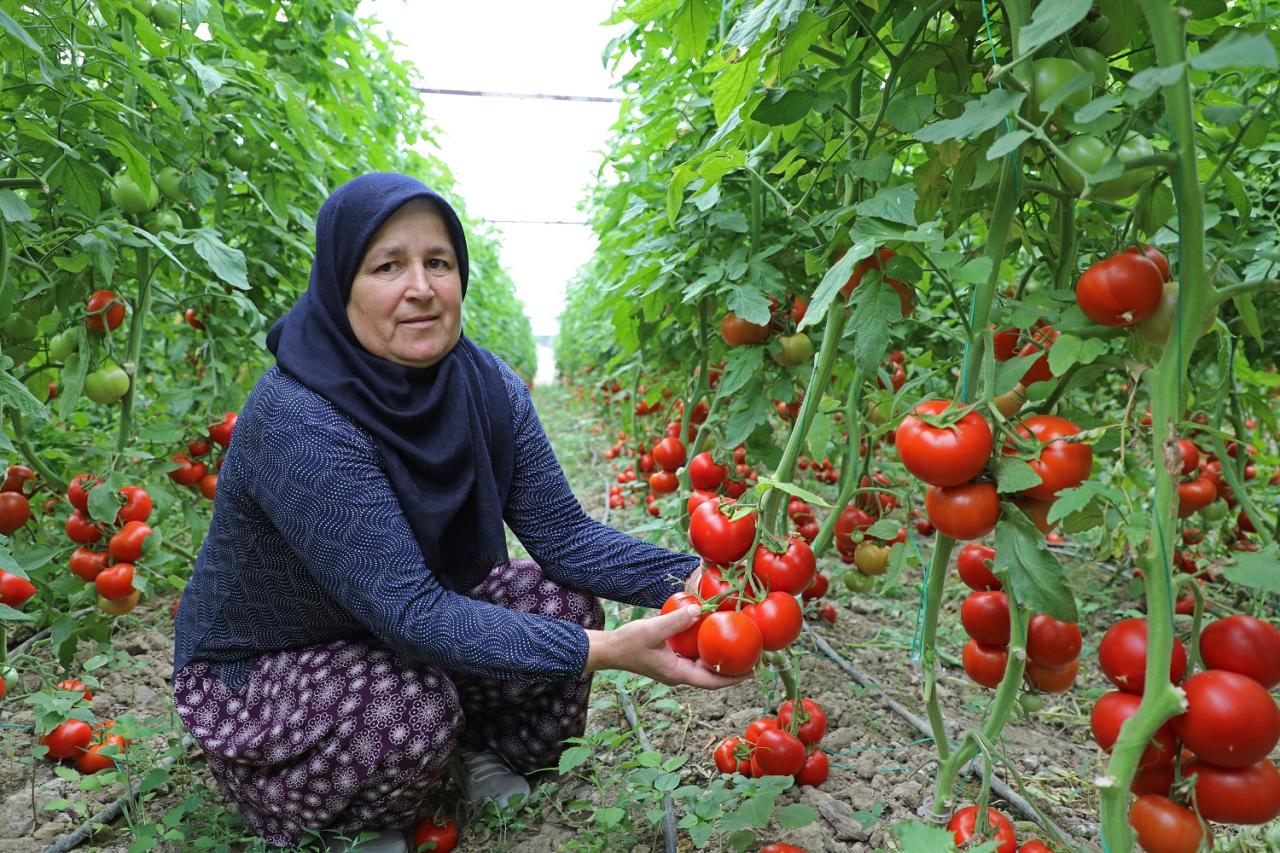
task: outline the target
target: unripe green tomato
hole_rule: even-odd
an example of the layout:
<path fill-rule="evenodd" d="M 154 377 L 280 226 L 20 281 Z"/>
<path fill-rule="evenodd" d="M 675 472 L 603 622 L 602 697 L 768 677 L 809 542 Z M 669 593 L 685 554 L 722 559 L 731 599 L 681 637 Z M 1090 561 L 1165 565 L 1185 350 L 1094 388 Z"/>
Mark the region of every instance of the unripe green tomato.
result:
<path fill-rule="evenodd" d="M 42 402 L 46 402 L 48 397 L 49 373 L 42 371 L 28 376 L 24 383 L 33 397 Z"/>
<path fill-rule="evenodd" d="M 149 192 L 144 194 L 135 181 L 124 172 L 120 172 L 115 178 L 110 194 L 112 201 L 126 213 L 136 215 L 147 212 L 154 208 L 159 200 L 159 192 L 153 180 Z"/>
<path fill-rule="evenodd" d="M 1019 695 L 1018 700 L 1023 709 L 1029 713 L 1035 713 L 1040 711 L 1043 707 L 1043 698 L 1040 693 L 1024 692 Z"/>
<path fill-rule="evenodd" d="M 1180 285 L 1176 279 L 1165 283 L 1161 299 L 1153 313 L 1133 327 L 1136 335 L 1145 342 L 1154 346 L 1163 348 L 1176 318 L 1177 305 Z M 1215 302 L 1200 322 L 1200 335 L 1204 334 L 1211 328 L 1217 317 L 1217 305 Z M 1183 317 L 1184 322 L 1190 322 L 1190 318 Z"/>
<path fill-rule="evenodd" d="M 813 347 L 809 336 L 801 331 L 794 335 L 788 336 L 779 336 L 777 340 L 781 347 L 781 351 L 775 352 L 771 351 L 771 356 L 780 366 L 789 367 L 798 365 L 811 361 L 813 356 Z"/>
<path fill-rule="evenodd" d="M 51 359 L 57 362 L 65 362 L 78 347 L 79 340 L 77 329 L 69 328 L 50 339 L 49 348 Z"/>
<path fill-rule="evenodd" d="M 169 29 L 175 28 L 180 23 L 181 15 L 178 5 L 170 0 L 159 0 L 150 8 L 150 16 L 153 22 L 160 28 Z"/>
<path fill-rule="evenodd" d="M 178 214 L 172 210 L 166 209 L 158 213 L 155 219 L 153 233 L 157 233 L 162 231 L 177 232 L 182 228 L 182 221 Z"/>
<path fill-rule="evenodd" d="M 29 342 L 37 336 L 38 332 L 36 324 L 29 318 L 20 313 L 13 313 L 0 324 L 0 336 L 8 345 L 23 344 Z"/>
<path fill-rule="evenodd" d="M 1064 57 L 1072 59 L 1094 75 L 1094 83 L 1100 90 L 1105 88 L 1109 75 L 1109 64 L 1105 56 L 1094 48 L 1083 46 L 1069 46 L 1061 53 Z"/>
<path fill-rule="evenodd" d="M 1058 57 L 1049 57 L 1036 60 L 1032 63 L 1032 100 L 1031 119 L 1041 123 L 1046 115 L 1040 106 L 1050 97 L 1074 78 L 1085 73 L 1085 69 L 1074 60 Z M 1069 115 L 1092 100 L 1092 87 L 1085 87 L 1070 94 L 1054 111 L 1054 116 Z"/>
<path fill-rule="evenodd" d="M 150 0 L 129 0 L 135 10 L 143 14 L 149 14 L 151 9 L 151 4 Z"/>
<path fill-rule="evenodd" d="M 123 398 L 129 389 L 130 381 L 125 371 L 109 359 L 105 359 L 97 369 L 86 376 L 84 382 L 84 392 L 91 401 L 104 405 L 112 404 Z"/>
<path fill-rule="evenodd" d="M 1247 125 L 1241 137 L 1241 145 L 1247 148 L 1256 148 L 1268 140 L 1269 126 L 1268 121 L 1263 117 L 1258 117 Z"/>
<path fill-rule="evenodd" d="M 1230 509 L 1225 501 L 1221 499 L 1217 499 L 1200 510 L 1201 514 L 1206 521 L 1211 522 L 1216 522 L 1221 520 L 1229 514 Z"/>
<path fill-rule="evenodd" d="M 1067 157 L 1087 173 L 1096 173 L 1108 161 L 1111 150 L 1110 145 L 1097 137 L 1083 134 L 1073 138 L 1061 149 Z M 1132 195 L 1154 174 L 1154 167 L 1145 167 L 1140 169 L 1127 171 L 1118 177 L 1092 186 L 1090 198 L 1115 201 Z M 1117 148 L 1116 155 L 1123 164 L 1155 153 L 1149 141 L 1137 134 L 1132 134 Z M 1063 179 L 1068 188 L 1078 194 L 1084 190 L 1084 177 L 1069 165 L 1064 163 L 1061 168 Z"/>
<path fill-rule="evenodd" d="M 227 147 L 225 154 L 226 159 L 234 166 L 243 170 L 248 170 L 253 163 L 254 158 L 251 152 L 244 146 L 233 143 Z"/>
<path fill-rule="evenodd" d="M 1120 30 L 1114 26 L 1106 15 L 1100 15 L 1097 19 L 1090 23 L 1083 32 L 1084 40 L 1091 46 L 1107 56 L 1115 55 L 1127 47 L 1128 41 Z"/>
<path fill-rule="evenodd" d="M 155 182 L 164 196 L 171 201 L 184 201 L 186 196 L 181 187 L 181 173 L 174 167 L 168 166 L 161 169 L 155 176 Z"/>
<path fill-rule="evenodd" d="M 871 591 L 875 584 L 875 576 L 863 574 L 861 571 L 851 569 L 844 571 L 843 578 L 843 584 L 851 591 L 859 593 L 865 593 Z"/>
<path fill-rule="evenodd" d="M 874 426 L 882 426 L 888 421 L 891 414 L 891 407 L 889 401 L 885 400 L 878 403 L 868 400 L 864 405 L 864 414 L 868 422 Z"/>

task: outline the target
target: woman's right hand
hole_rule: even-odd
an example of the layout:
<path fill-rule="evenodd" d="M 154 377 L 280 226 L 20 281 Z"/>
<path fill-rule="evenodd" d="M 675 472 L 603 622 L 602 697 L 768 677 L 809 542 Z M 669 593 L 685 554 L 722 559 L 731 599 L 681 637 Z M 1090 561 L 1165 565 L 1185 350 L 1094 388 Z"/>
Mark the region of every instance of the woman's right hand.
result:
<path fill-rule="evenodd" d="M 750 674 L 732 677 L 720 675 L 699 662 L 676 655 L 665 640 L 693 626 L 701 614 L 700 608 L 690 605 L 668 613 L 630 622 L 610 631 L 587 631 L 589 650 L 586 671 L 591 672 L 602 669 L 622 669 L 648 677 L 667 685 L 689 685 L 706 689 L 718 689 L 736 684 L 748 678 Z"/>

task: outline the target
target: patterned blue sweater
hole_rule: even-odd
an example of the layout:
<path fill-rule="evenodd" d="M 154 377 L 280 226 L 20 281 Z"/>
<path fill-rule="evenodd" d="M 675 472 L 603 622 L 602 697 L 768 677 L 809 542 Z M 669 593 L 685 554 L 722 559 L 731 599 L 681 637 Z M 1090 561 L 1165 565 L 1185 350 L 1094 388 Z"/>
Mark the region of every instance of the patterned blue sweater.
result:
<path fill-rule="evenodd" d="M 381 464 L 380 452 L 371 436 L 321 397 L 274 366 L 260 378 L 241 412 L 220 475 L 212 522 L 177 614 L 174 673 L 192 661 L 206 661 L 229 687 L 240 689 L 257 658 L 264 653 L 346 639 L 373 638 L 412 662 L 483 676 L 558 679 L 582 674 L 589 646 L 583 628 L 563 620 L 507 610 L 443 588 L 427 566 Z M 571 492 L 521 379 L 500 363 L 512 408 L 516 459 L 503 519 L 550 580 L 606 599 L 657 608 L 693 571 L 698 559 L 647 544 L 589 518 Z"/>

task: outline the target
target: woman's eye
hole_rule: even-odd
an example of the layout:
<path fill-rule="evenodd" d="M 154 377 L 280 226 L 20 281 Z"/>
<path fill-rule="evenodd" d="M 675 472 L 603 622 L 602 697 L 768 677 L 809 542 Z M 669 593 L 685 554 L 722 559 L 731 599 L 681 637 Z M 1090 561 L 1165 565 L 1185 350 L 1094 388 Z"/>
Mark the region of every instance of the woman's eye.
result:
<path fill-rule="evenodd" d="M 382 264 L 375 268 L 375 272 L 382 273 L 391 272 L 394 267 L 394 262 L 389 261 Z"/>
<path fill-rule="evenodd" d="M 444 259 L 438 258 L 432 258 L 427 261 L 428 268 L 435 270 L 442 270 L 447 269 L 448 265 Z"/>

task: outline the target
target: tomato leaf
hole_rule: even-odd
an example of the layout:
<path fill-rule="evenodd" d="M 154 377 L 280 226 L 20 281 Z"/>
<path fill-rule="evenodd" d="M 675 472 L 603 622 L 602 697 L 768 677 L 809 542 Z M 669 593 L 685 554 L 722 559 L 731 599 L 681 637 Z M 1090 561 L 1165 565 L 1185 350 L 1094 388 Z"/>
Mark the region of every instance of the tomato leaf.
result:
<path fill-rule="evenodd" d="M 1025 93 L 1004 89 L 996 89 L 988 92 L 978 99 L 967 102 L 960 117 L 935 122 L 926 126 L 914 134 L 918 141 L 937 143 L 953 139 L 965 139 L 977 135 L 998 125 L 1012 112 L 1016 111 L 1026 97 Z"/>
<path fill-rule="evenodd" d="M 753 346 L 742 346 L 730 349 L 725 356 L 725 368 L 717 386 L 717 397 L 731 397 L 758 376 L 761 368 L 764 352 L 763 347 Z"/>
<path fill-rule="evenodd" d="M 987 160 L 997 160 L 1013 152 L 1023 143 L 1033 136 L 1030 132 L 1023 130 L 1014 130 L 1000 136 L 988 149 L 985 156 Z"/>
<path fill-rule="evenodd" d="M 1277 59 L 1275 47 L 1264 33 L 1245 33 L 1240 30 L 1231 33 L 1207 50 L 1190 59 L 1189 64 L 1197 70 L 1214 71 L 1232 68 L 1260 68 L 1273 69 L 1277 67 Z"/>
<path fill-rule="evenodd" d="M 1273 542 L 1264 549 L 1254 553 L 1240 552 L 1236 555 L 1236 563 L 1224 568 L 1224 575 L 1230 582 L 1266 593 L 1280 593 L 1280 546 Z"/>
<path fill-rule="evenodd" d="M 744 442 L 757 426 L 767 422 L 769 415 L 774 409 L 771 403 L 765 396 L 752 396 L 746 406 L 732 415 L 726 424 L 724 441 L 726 445 L 731 447 Z"/>
<path fill-rule="evenodd" d="M 865 375 L 874 375 L 878 365 L 888 351 L 891 325 L 902 320 L 901 300 L 895 289 L 885 283 L 879 271 L 874 269 L 868 271 L 854 292 L 851 301 L 854 306 L 852 315 L 846 327 L 846 334 L 853 334 L 853 353 L 855 362 Z"/>
<path fill-rule="evenodd" d="M 915 188 L 910 183 L 896 186 L 883 188 L 873 197 L 854 206 L 859 213 L 869 216 L 873 216 L 907 225 L 913 226 L 917 224 L 914 211 L 917 200 Z"/>
<path fill-rule="evenodd" d="M 792 483 L 785 483 L 763 475 L 758 482 L 758 486 L 765 486 L 769 488 L 775 488 L 787 494 L 805 501 L 812 505 L 825 508 L 832 506 L 825 499 L 818 495 Z M 892 535 L 896 535 L 896 524 Z"/>
<path fill-rule="evenodd" d="M 0 622 L 21 621 L 25 622 L 34 621 L 35 617 L 32 615 L 15 609 L 6 604 L 0 603 Z"/>
<path fill-rule="evenodd" d="M 218 278 L 238 289 L 246 290 L 250 288 L 247 278 L 247 270 L 245 256 L 240 250 L 232 248 L 224 243 L 217 232 L 208 228 L 199 228 L 194 235 L 193 247 L 199 256 L 205 260 Z"/>
<path fill-rule="evenodd" d="M 828 457 L 828 447 L 831 437 L 835 431 L 835 426 L 831 414 L 819 411 L 814 417 L 809 430 L 805 437 L 810 456 L 817 459 Z"/>
<path fill-rule="evenodd" d="M 865 535 L 870 538 L 885 541 L 893 540 L 897 537 L 900 526 L 896 520 L 890 519 L 881 519 L 877 521 L 867 530 Z"/>
<path fill-rule="evenodd" d="M 770 317 L 769 301 L 761 292 L 751 287 L 741 286 L 732 290 L 727 300 L 727 308 L 746 321 L 759 325 L 768 325 Z"/>
<path fill-rule="evenodd" d="M 36 54 L 42 54 L 42 49 L 18 22 L 0 8 L 0 29 L 2 29 Z"/>
<path fill-rule="evenodd" d="M 1021 379 L 1031 367 L 1043 355 L 1042 351 L 1025 356 L 1016 356 L 997 365 L 995 373 L 995 386 L 992 393 L 997 396 L 1009 392 Z"/>
<path fill-rule="evenodd" d="M 6 401 L 24 416 L 42 421 L 47 420 L 49 415 L 48 411 L 30 392 L 25 385 L 10 374 L 8 370 L 0 369 L 0 400 Z"/>
<path fill-rule="evenodd" d="M 996 554 L 994 570 L 1000 577 L 1006 577 L 1019 602 L 1037 613 L 1044 613 L 1058 620 L 1073 623 L 1079 621 L 1074 598 L 1066 582 L 1063 568 L 1054 555 L 1047 549 L 1044 537 L 1022 510 L 1007 502 L 1002 504 L 1002 516 L 996 528 Z"/>
<path fill-rule="evenodd" d="M 818 818 L 818 813 L 809 805 L 802 803 L 793 803 L 784 807 L 779 811 L 776 819 L 779 826 L 785 829 L 796 829 L 815 822 Z"/>
<path fill-rule="evenodd" d="M 876 249 L 879 241 L 866 240 L 856 243 L 839 259 L 832 266 L 823 277 L 809 302 L 804 318 L 797 326 L 798 331 L 825 322 L 829 305 L 838 295 L 839 290 L 847 283 L 857 262 L 871 256 Z"/>
<path fill-rule="evenodd" d="M 765 95 L 765 99 L 758 104 L 752 113 L 752 119 L 766 125 L 779 126 L 789 125 L 801 120 L 813 109 L 815 98 L 814 93 L 795 90 L 767 89 Z"/>
<path fill-rule="evenodd" d="M 929 95 L 912 95 L 908 94 L 894 97 L 890 102 L 885 113 L 886 118 L 894 128 L 905 133 L 911 133 L 919 130 L 933 113 L 934 109 L 934 98 Z"/>
<path fill-rule="evenodd" d="M 1028 462 L 1015 456 L 1007 455 L 1002 455 L 996 458 L 994 465 L 998 492 L 1007 493 L 1019 492 L 1040 485 L 1043 481 Z"/>
<path fill-rule="evenodd" d="M 83 354 L 83 331 L 78 329 L 79 339 L 79 349 L 67 358 L 60 376 L 60 392 L 57 402 L 58 414 L 60 419 L 66 420 L 75 409 L 80 399 L 88 369 L 88 361 Z"/>
<path fill-rule="evenodd" d="M 1052 3 L 1042 3 L 1037 6 L 1030 22 L 1022 30 L 1019 36 L 1019 51 L 1023 54 L 1030 54 L 1069 30 L 1083 19 L 1093 6 L 1092 0 L 1056 0 Z"/>
<path fill-rule="evenodd" d="M 0 190 L 0 218 L 10 222 L 24 222 L 31 221 L 32 217 L 31 210 L 24 200 L 13 191 L 7 190 Z M 55 257 L 55 262 L 59 259 Z"/>

